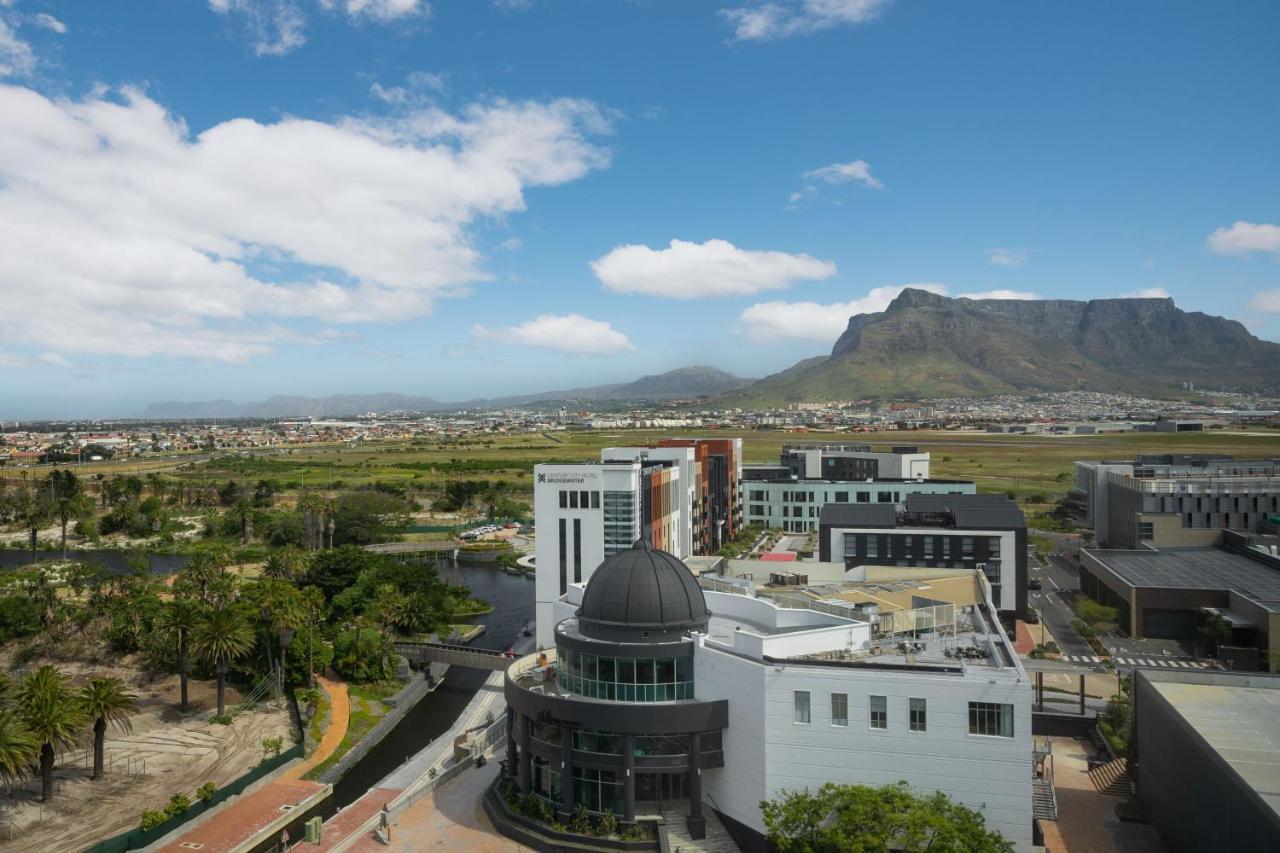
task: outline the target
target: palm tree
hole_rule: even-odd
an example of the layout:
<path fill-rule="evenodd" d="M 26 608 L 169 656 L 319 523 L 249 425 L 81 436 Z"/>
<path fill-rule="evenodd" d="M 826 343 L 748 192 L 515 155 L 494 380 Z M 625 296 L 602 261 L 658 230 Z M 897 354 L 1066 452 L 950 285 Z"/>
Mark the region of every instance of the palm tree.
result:
<path fill-rule="evenodd" d="M 81 690 L 82 709 L 87 718 L 93 720 L 94 746 L 94 764 L 91 779 L 99 779 L 103 771 L 105 734 L 109 723 L 113 723 L 123 730 L 132 730 L 128 717 L 138 712 L 137 696 L 128 691 L 123 681 L 113 677 L 93 677 Z"/>
<path fill-rule="evenodd" d="M 45 665 L 25 677 L 18 688 L 16 699 L 16 709 L 34 739 L 39 745 L 40 770 L 42 781 L 41 799 L 46 802 L 52 797 L 53 770 L 56 751 L 74 746 L 84 721 L 83 707 L 79 697 L 64 675 L 51 666 Z"/>
<path fill-rule="evenodd" d="M 39 751 L 39 745 L 21 718 L 12 710 L 0 707 L 0 782 L 10 785 L 26 776 Z"/>
<path fill-rule="evenodd" d="M 296 587 L 285 581 L 267 579 L 260 582 L 259 595 L 263 620 L 269 636 L 267 646 L 269 654 L 272 639 L 280 640 L 280 657 L 277 690 L 283 691 L 287 659 L 287 648 L 294 632 L 307 618 L 303 596 Z"/>
<path fill-rule="evenodd" d="M 253 629 L 243 609 L 231 603 L 207 609 L 193 636 L 193 644 L 197 652 L 214 663 L 217 680 L 217 712 L 219 717 L 225 717 L 225 682 L 229 663 L 247 653 L 253 646 Z"/>
<path fill-rule="evenodd" d="M 287 547 L 269 555 L 264 563 L 262 572 L 265 577 L 275 580 L 292 581 L 297 573 L 298 563 L 297 555 L 293 548 Z"/>
<path fill-rule="evenodd" d="M 194 589 L 198 597 L 205 601 L 209 601 L 211 591 L 225 574 L 225 568 L 231 561 L 224 549 L 217 548 L 209 550 L 197 552 L 180 573 L 180 579 Z"/>
<path fill-rule="evenodd" d="M 159 615 L 159 627 L 176 646 L 178 670 L 180 678 L 180 711 L 185 712 L 189 710 L 188 683 L 190 669 L 189 654 L 192 635 L 199 625 L 202 617 L 200 604 L 197 600 L 184 596 L 178 596 Z"/>
<path fill-rule="evenodd" d="M 322 591 L 316 587 L 307 587 L 302 590 L 303 602 L 307 617 L 308 629 L 308 683 L 310 687 L 315 687 L 315 677 L 313 661 L 314 657 L 314 630 L 315 624 L 323 615 L 325 608 L 325 599 Z"/>

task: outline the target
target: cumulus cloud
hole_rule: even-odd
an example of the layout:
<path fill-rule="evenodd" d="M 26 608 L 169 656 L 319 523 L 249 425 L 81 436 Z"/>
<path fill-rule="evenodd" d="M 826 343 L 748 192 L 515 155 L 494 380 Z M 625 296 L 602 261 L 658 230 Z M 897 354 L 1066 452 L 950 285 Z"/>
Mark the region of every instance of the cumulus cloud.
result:
<path fill-rule="evenodd" d="M 306 41 L 306 16 L 300 6 L 290 0 L 208 0 L 212 10 L 231 19 L 249 40 L 251 48 L 256 56 L 283 56 L 304 45 Z"/>
<path fill-rule="evenodd" d="M 831 343 L 844 331 L 851 315 L 881 312 L 906 288 L 919 289 L 946 296 L 947 290 L 945 285 L 934 283 L 914 283 L 873 288 L 863 297 L 846 302 L 828 303 L 775 301 L 755 304 L 744 310 L 739 317 L 741 330 L 749 337 L 759 341 L 769 341 L 787 339 L 805 340 L 825 345 Z"/>
<path fill-rule="evenodd" d="M 1005 267 L 1021 267 L 1026 263 L 1029 254 L 1026 250 L 1003 248 L 992 248 L 984 250 L 990 264 Z"/>
<path fill-rule="evenodd" d="M 1267 252 L 1280 254 L 1280 225 L 1251 223 L 1246 221 L 1237 221 L 1229 228 L 1218 228 L 1207 239 L 1210 249 L 1216 253 L 1226 255 L 1238 255 L 1256 252 Z"/>
<path fill-rule="evenodd" d="M 608 164 L 608 153 L 595 139 L 610 127 L 596 106 L 581 100 L 479 102 L 456 113 L 424 108 L 386 119 L 346 118 L 327 123 L 296 118 L 265 124 L 249 119 L 230 119 L 193 136 L 180 119 L 137 90 L 95 92 L 81 100 L 53 100 L 27 88 L 0 85 L 0 114 L 7 118 L 0 140 L 0 341 L 66 354 L 167 355 L 241 361 L 269 351 L 280 340 L 314 340 L 290 329 L 288 318 L 334 323 L 398 321 L 428 313 L 435 298 L 460 295 L 487 276 L 471 233 L 474 225 L 524 210 L 526 188 L 562 184 Z"/>
<path fill-rule="evenodd" d="M 412 16 L 424 16 L 430 13 L 430 5 L 420 0 L 320 0 L 321 6 L 327 11 L 340 11 L 354 19 L 365 18 L 384 23 Z"/>
<path fill-rule="evenodd" d="M 733 29 L 733 38 L 738 41 L 766 41 L 819 32 L 837 27 L 861 24 L 874 19 L 889 4 L 889 0 L 790 0 L 790 2 L 768 2 L 745 5 L 721 10 L 721 15 Z"/>
<path fill-rule="evenodd" d="M 1121 294 L 1121 298 L 1142 298 L 1146 299 L 1167 298 L 1171 298 L 1171 294 L 1165 289 L 1161 287 L 1148 287 L 1139 289 Z"/>
<path fill-rule="evenodd" d="M 1254 295 L 1249 303 L 1249 307 L 1254 310 L 1272 313 L 1280 313 L 1280 290 L 1261 291 Z"/>
<path fill-rule="evenodd" d="M 987 291 L 964 293 L 957 294 L 956 298 L 964 298 L 974 300 L 1036 300 L 1042 298 L 1037 294 L 1032 292 L 999 289 Z"/>
<path fill-rule="evenodd" d="M 607 289 L 623 293 L 639 293 L 668 298 L 683 299 L 748 295 L 767 290 L 784 289 L 799 280 L 823 280 L 837 272 L 835 263 L 816 259 L 806 254 L 741 249 L 725 239 L 712 239 L 699 243 L 673 239 L 667 248 L 657 249 L 635 244 L 619 246 L 590 264 L 595 274 Z"/>
<path fill-rule="evenodd" d="M 493 329 L 477 324 L 472 328 L 472 337 L 477 341 L 495 340 L 520 345 L 553 350 L 574 355 L 595 355 L 608 356 L 635 349 L 625 334 L 616 330 L 607 322 L 594 320 L 575 313 L 567 315 L 545 314 L 520 324 L 497 329 Z"/>

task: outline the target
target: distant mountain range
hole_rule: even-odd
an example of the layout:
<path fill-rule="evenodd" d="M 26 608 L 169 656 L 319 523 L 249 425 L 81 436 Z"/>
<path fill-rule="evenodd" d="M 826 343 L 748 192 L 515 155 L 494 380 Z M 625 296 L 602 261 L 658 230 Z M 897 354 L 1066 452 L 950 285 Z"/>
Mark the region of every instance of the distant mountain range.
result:
<path fill-rule="evenodd" d="M 1274 391 L 1280 388 L 1280 345 L 1256 338 L 1239 322 L 1176 308 L 1172 299 L 1020 300 L 975 300 L 942 296 L 908 287 L 883 312 L 854 315 L 828 355 L 812 358 L 713 401 L 722 405 L 757 406 L 806 401 L 877 399 L 916 399 L 1078 389 L 1164 396 L 1192 382 L 1198 389 Z"/>
<path fill-rule="evenodd" d="M 693 398 L 719 395 L 750 385 L 753 380 L 740 378 L 713 367 L 693 366 L 654 375 L 643 376 L 633 382 L 448 403 L 431 397 L 387 393 L 314 397 L 278 395 L 263 401 L 244 403 L 221 400 L 193 402 L 164 402 L 149 404 L 143 415 L 149 419 L 274 418 L 301 417 L 339 417 L 375 412 L 403 411 L 410 412 L 448 411 L 464 408 L 541 405 L 556 403 L 650 401 Z"/>

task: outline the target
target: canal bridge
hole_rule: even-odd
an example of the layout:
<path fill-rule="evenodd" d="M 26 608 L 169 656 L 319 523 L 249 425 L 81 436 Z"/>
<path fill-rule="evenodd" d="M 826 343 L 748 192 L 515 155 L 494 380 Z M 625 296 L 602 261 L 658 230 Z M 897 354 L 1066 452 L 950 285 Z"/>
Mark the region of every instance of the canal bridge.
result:
<path fill-rule="evenodd" d="M 494 671 L 504 671 L 516 659 L 502 651 L 474 648 L 467 646 L 442 643 L 412 642 L 396 642 L 394 646 L 396 653 L 404 657 L 412 664 L 418 665 L 437 663 Z"/>
<path fill-rule="evenodd" d="M 424 542 L 399 542 L 372 544 L 364 546 L 365 550 L 375 553 L 390 556 L 402 562 L 434 560 L 443 556 L 456 560 L 461 542 L 453 540 L 436 540 Z"/>

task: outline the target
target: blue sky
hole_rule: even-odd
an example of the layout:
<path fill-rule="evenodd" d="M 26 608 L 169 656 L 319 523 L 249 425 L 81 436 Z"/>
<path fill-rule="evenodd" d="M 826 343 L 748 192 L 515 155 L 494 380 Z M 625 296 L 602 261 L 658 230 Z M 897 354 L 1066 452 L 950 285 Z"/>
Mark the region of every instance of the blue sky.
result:
<path fill-rule="evenodd" d="M 906 0 L 577 0 L 133 0 L 117 3 L 0 0 L 0 392 L 0 418 L 137 414 L 149 401 L 397 391 L 453 399 L 618 381 L 698 362 L 757 377 L 828 349 L 851 312 L 880 309 L 903 284 L 925 285 L 953 295 L 1007 292 L 1050 299 L 1168 293 L 1183 307 L 1238 318 L 1260 336 L 1280 340 L 1280 8 L 1270 3 L 1009 3 Z"/>

